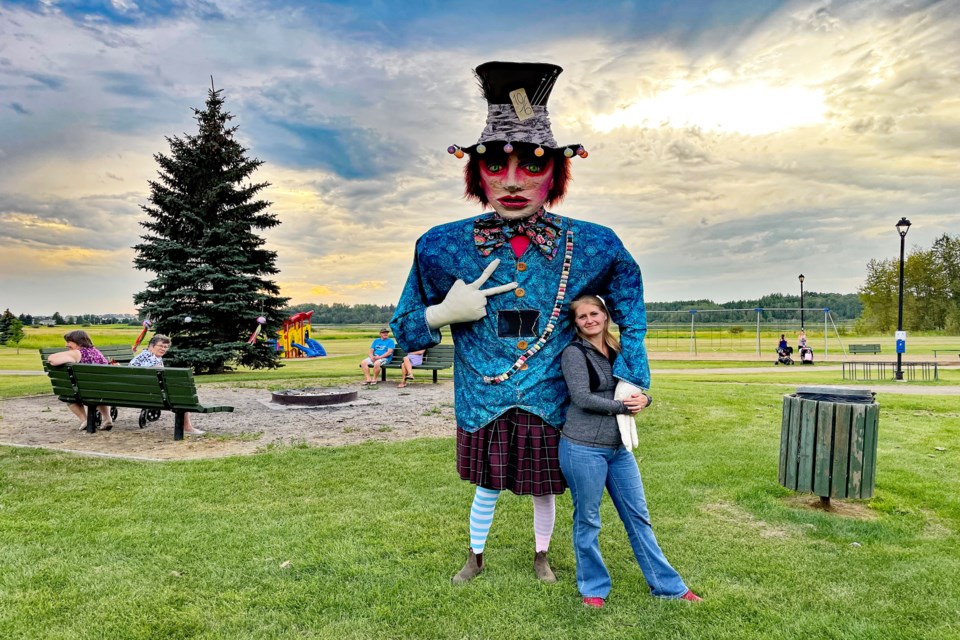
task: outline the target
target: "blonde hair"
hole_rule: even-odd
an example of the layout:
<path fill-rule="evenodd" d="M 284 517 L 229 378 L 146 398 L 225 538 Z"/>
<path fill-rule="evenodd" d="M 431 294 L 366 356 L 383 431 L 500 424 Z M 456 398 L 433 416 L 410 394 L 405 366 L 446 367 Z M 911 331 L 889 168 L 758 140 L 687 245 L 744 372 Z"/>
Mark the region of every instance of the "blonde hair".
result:
<path fill-rule="evenodd" d="M 578 308 L 588 303 L 601 309 L 605 315 L 605 319 L 603 329 L 602 336 L 604 344 L 613 351 L 617 353 L 621 351 L 620 343 L 610 330 L 610 317 L 609 312 L 603 299 L 598 296 L 589 294 L 585 294 L 578 297 L 570 303 L 570 307 L 569 311 L 571 320 L 576 328 L 577 335 L 582 339 L 588 339 L 581 333 L 580 329 L 576 324 L 576 315 Z"/>

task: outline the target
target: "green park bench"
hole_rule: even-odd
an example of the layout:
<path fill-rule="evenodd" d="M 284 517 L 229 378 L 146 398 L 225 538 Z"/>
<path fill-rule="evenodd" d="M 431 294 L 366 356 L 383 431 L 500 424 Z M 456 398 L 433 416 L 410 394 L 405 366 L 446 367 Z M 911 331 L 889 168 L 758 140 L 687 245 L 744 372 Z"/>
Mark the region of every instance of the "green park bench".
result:
<path fill-rule="evenodd" d="M 938 352 L 951 353 L 956 353 L 960 354 L 960 349 L 934 349 L 933 352 L 935 358 L 936 356 L 937 358 Z"/>
<path fill-rule="evenodd" d="M 452 368 L 454 357 L 454 349 L 453 345 L 438 345 L 425 350 L 423 361 L 421 365 L 414 367 L 414 371 L 425 369 L 432 370 L 433 380 L 435 384 L 438 382 L 438 371 L 445 369 Z M 386 382 L 386 371 L 388 368 L 393 369 L 400 369 L 403 358 L 407 353 L 397 345 L 394 350 L 392 361 L 381 369 L 381 380 Z"/>
<path fill-rule="evenodd" d="M 881 352 L 881 344 L 852 344 L 848 346 L 848 354 L 865 354 L 869 353 L 875 355 Z"/>
<path fill-rule="evenodd" d="M 64 401 L 82 404 L 87 407 L 87 432 L 95 433 L 97 423 L 97 405 L 112 406 L 111 415 L 116 407 L 137 408 L 149 412 L 172 411 L 175 415 L 174 440 L 182 440 L 184 436 L 185 413 L 206 413 L 233 412 L 233 406 L 217 406 L 205 407 L 200 404 L 192 371 L 186 368 L 150 368 L 70 363 L 56 367 L 48 365 L 45 359 L 45 369 L 51 381 L 54 394 Z M 140 426 L 145 424 L 145 414 L 141 411 Z"/>

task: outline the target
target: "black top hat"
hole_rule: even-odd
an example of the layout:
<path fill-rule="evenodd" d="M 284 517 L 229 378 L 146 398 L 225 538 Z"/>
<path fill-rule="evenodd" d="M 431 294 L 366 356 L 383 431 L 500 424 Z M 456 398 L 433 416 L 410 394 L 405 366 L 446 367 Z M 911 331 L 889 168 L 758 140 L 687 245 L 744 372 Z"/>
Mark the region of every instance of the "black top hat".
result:
<path fill-rule="evenodd" d="M 465 152 L 483 154 L 489 143 L 503 143 L 505 152 L 510 153 L 513 148 L 511 143 L 526 143 L 536 145 L 535 155 L 543 155 L 543 147 L 556 151 L 562 150 L 565 156 L 570 157 L 575 153 L 583 158 L 588 155 L 580 144 L 558 146 L 554 139 L 546 105 L 558 76 L 563 69 L 555 64 L 543 63 L 487 62 L 477 67 L 474 72 L 488 106 L 486 126 L 475 144 L 468 147 L 452 145 L 447 150 L 461 158 Z"/>

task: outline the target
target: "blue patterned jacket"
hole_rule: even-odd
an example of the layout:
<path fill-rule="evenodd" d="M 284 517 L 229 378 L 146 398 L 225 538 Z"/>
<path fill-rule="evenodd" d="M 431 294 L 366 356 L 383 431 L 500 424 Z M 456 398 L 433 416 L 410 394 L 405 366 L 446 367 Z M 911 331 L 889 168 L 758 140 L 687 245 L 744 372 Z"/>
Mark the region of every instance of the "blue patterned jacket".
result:
<path fill-rule="evenodd" d="M 473 231 L 475 217 L 433 227 L 417 241 L 414 262 L 390 327 L 400 345 L 407 351 L 429 348 L 441 342 L 440 332 L 429 328 L 424 317 L 426 307 L 440 303 L 457 279 L 472 283 L 495 257 L 502 263 L 482 288 L 518 281 L 517 290 L 487 297 L 487 316 L 475 322 L 450 325 L 455 350 L 454 367 L 455 409 L 459 429 L 474 432 L 514 407 L 539 415 L 549 425 L 562 428 L 569 400 L 561 369 L 561 354 L 576 332 L 569 318 L 569 303 L 584 292 L 604 297 L 612 320 L 619 326 L 622 351 L 614 366 L 614 376 L 646 389 L 651 383 L 645 346 L 646 318 L 640 269 L 613 230 L 599 225 L 559 216 L 562 225 L 559 250 L 551 261 L 533 244 L 517 259 L 509 243 L 495 249 L 489 257 L 483 257 L 475 246 Z M 574 248 L 564 304 L 555 330 L 540 351 L 529 358 L 525 367 L 500 384 L 484 383 L 484 376 L 495 376 L 508 370 L 523 352 L 535 343 L 549 319 L 555 303 L 563 264 L 564 238 L 568 229 L 574 230 Z M 523 309 L 526 319 L 518 327 L 505 320 Z M 482 217 L 496 216 L 492 211 Z"/>

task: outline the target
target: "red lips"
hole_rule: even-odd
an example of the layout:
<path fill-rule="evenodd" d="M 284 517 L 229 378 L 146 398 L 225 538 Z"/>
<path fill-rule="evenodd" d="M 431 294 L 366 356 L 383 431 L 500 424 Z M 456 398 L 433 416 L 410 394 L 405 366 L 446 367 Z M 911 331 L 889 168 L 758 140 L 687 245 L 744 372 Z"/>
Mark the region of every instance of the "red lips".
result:
<path fill-rule="evenodd" d="M 498 202 L 505 207 L 509 209 L 520 209 L 526 207 L 530 201 L 526 198 L 517 196 L 505 196 L 498 199 Z"/>

